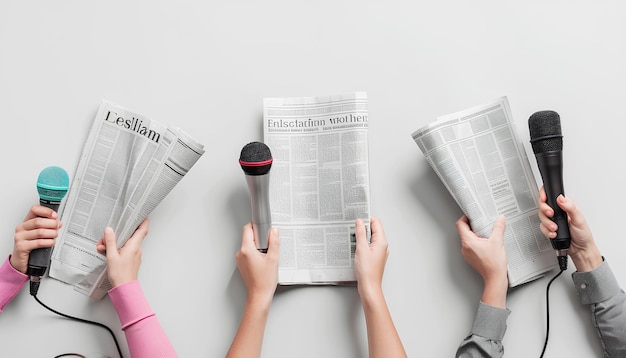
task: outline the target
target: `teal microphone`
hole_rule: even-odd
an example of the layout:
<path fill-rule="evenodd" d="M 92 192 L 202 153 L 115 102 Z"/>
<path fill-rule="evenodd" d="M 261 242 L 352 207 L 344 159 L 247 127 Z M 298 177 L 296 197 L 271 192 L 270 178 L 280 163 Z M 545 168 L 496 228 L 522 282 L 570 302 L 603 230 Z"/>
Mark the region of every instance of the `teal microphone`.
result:
<path fill-rule="evenodd" d="M 50 166 L 43 169 L 38 176 L 36 187 L 40 198 L 40 205 L 50 208 L 57 212 L 63 198 L 64 198 L 69 188 L 69 177 L 67 173 L 64 169 L 57 166 Z M 30 252 L 27 270 L 27 275 L 30 275 L 30 292 L 33 296 L 37 294 L 38 289 L 41 278 L 45 273 L 49 265 L 53 247 L 47 248 L 39 248 Z"/>

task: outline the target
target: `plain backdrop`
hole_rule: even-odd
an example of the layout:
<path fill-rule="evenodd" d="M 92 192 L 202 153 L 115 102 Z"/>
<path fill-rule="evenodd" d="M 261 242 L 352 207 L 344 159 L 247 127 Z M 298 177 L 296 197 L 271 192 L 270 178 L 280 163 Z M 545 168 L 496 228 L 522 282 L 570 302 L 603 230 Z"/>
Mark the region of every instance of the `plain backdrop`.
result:
<path fill-rule="evenodd" d="M 367 91 L 369 100 L 369 147 L 372 214 L 381 219 L 391 247 L 382 285 L 396 326 L 410 357 L 451 357 L 469 331 L 482 289 L 482 279 L 463 260 L 454 223 L 461 213 L 410 137 L 413 131 L 441 116 L 507 95 L 518 131 L 536 171 L 536 164 L 528 140 L 527 118 L 537 110 L 553 109 L 563 118 L 565 192 L 582 207 L 602 252 L 622 283 L 626 282 L 626 243 L 621 226 L 625 193 L 623 189 L 626 82 L 626 5 L 620 1 L 310 1 L 34 1 L 0 2 L 0 120 L 1 189 L 0 254 L 7 256 L 12 250 L 14 229 L 38 198 L 34 183 L 41 168 L 58 164 L 72 174 L 101 99 L 108 99 L 159 122 L 180 127 L 206 146 L 207 152 L 151 215 L 150 233 L 144 242 L 140 281 L 149 302 L 181 357 L 219 357 L 225 355 L 241 319 L 246 291 L 233 259 L 241 241 L 241 228 L 251 217 L 249 194 L 237 160 L 243 144 L 262 139 L 262 98 L 308 96 Z M 272 305 L 263 346 L 263 357 L 367 357 L 367 337 L 361 304 L 355 287 L 279 287 Z M 105 330 L 58 317 L 37 304 L 24 288 L 0 316 L 0 357 L 51 357 L 68 352 L 117 357 L 113 342 Z M 580 305 L 570 278 L 572 262 L 568 271 L 551 286 L 551 328 L 546 357 L 601 357 L 601 349 L 587 308 Z M 545 291 L 550 275 L 510 291 L 507 302 L 511 312 L 504 342 L 506 357 L 539 357 L 545 336 L 546 318 Z M 113 329 L 127 352 L 125 338 L 109 298 L 92 300 L 53 278 L 44 280 L 39 291 L 40 300 L 63 312 L 105 323 Z"/>

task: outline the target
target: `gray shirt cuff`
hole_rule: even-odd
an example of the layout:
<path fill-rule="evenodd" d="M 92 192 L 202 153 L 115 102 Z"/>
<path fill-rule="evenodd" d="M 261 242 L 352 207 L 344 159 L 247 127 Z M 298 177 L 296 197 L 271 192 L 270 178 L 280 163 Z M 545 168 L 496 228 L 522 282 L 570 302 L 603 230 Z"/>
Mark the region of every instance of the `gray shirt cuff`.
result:
<path fill-rule="evenodd" d="M 587 272 L 576 272 L 572 273 L 573 282 L 581 303 L 586 305 L 598 303 L 606 300 L 614 296 L 620 292 L 620 287 L 607 262 L 605 260 L 602 264 L 591 271 Z"/>
<path fill-rule="evenodd" d="M 506 329 L 506 321 L 510 313 L 510 309 L 504 309 L 496 307 L 480 302 L 475 316 L 471 331 L 471 334 L 477 335 L 489 339 L 499 341 L 503 339 Z"/>

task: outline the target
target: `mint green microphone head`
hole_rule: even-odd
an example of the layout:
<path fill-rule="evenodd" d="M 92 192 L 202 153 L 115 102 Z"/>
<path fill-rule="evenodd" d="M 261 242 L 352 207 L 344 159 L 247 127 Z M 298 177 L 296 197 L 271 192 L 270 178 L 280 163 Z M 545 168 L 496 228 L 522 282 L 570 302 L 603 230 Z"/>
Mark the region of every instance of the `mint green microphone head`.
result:
<path fill-rule="evenodd" d="M 40 173 L 37 180 L 37 184 L 36 184 L 40 199 L 42 199 L 54 202 L 60 202 L 66 194 L 69 188 L 69 177 L 67 173 L 64 169 L 57 166 L 50 166 L 43 169 Z"/>

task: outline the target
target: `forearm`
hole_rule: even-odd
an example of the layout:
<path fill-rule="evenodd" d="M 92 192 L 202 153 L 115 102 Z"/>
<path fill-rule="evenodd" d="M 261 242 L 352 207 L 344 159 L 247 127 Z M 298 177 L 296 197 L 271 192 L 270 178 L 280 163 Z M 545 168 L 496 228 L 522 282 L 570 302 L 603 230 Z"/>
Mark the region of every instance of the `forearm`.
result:
<path fill-rule="evenodd" d="M 508 289 L 508 280 L 505 272 L 504 277 L 485 280 L 483 292 L 481 299 L 481 302 L 498 308 L 505 309 L 506 307 L 506 297 Z"/>
<path fill-rule="evenodd" d="M 268 317 L 271 304 L 271 300 L 252 297 L 247 298 L 243 315 L 235 337 L 226 356 L 227 358 L 252 357 L 260 357 L 266 324 Z"/>
<path fill-rule="evenodd" d="M 576 290 L 582 304 L 589 305 L 591 310 L 593 323 L 597 331 L 600 338 L 604 353 L 606 357 L 622 357 L 626 356 L 626 293 L 620 288 L 618 283 L 606 261 L 593 270 L 588 272 L 574 272 L 572 276 Z"/>
<path fill-rule="evenodd" d="M 154 313 L 149 306 L 141 289 L 138 281 L 135 280 L 116 287 L 109 291 L 109 295 L 119 317 L 122 329 L 124 330 L 130 353 L 133 358 L 176 358 L 177 354 L 160 324 Z"/>
<path fill-rule="evenodd" d="M 10 260 L 10 255 L 0 267 L 0 313 L 8 303 L 18 294 L 20 290 L 28 280 L 28 276 L 18 271 L 10 265 Z"/>
<path fill-rule="evenodd" d="M 603 259 L 596 245 L 594 243 L 584 250 L 579 250 L 574 254 L 570 255 L 571 258 L 578 272 L 587 272 L 591 271 L 601 265 L 603 261 Z"/>
<path fill-rule="evenodd" d="M 392 357 L 407 357 L 406 353 L 400 338 L 394 324 L 383 294 L 382 289 L 378 288 L 379 289 L 359 290 L 360 295 L 366 321 L 369 353 L 369 358 Z"/>
<path fill-rule="evenodd" d="M 510 313 L 509 309 L 504 309 L 492 306 L 481 302 L 478 307 L 472 326 L 470 333 L 461 343 L 457 350 L 456 355 L 457 358 L 476 357 L 488 357 L 493 358 L 504 356 L 504 349 L 502 344 L 502 340 L 506 331 L 506 321 Z"/>

